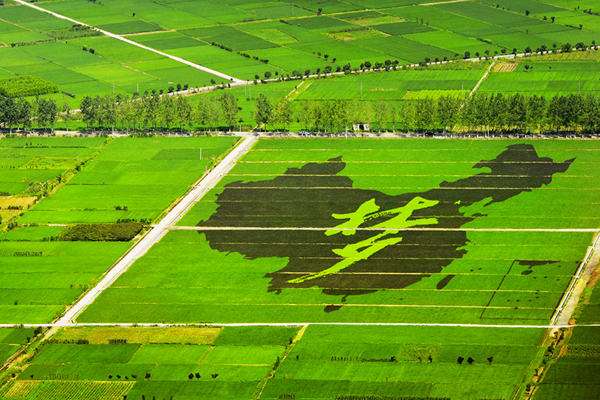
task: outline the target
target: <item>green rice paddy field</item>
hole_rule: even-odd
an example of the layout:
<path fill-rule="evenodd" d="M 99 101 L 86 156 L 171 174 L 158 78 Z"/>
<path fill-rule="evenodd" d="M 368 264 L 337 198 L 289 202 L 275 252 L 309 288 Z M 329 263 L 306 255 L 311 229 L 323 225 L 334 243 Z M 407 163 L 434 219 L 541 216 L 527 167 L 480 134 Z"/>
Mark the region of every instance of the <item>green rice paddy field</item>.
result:
<path fill-rule="evenodd" d="M 550 400 L 568 398 L 580 400 L 589 399 L 597 397 L 600 390 L 598 382 L 595 378 L 600 368 L 600 326 L 577 326 L 568 332 L 566 339 L 557 361 L 549 366 L 535 394 L 534 399 L 539 400 Z M 575 314 L 577 323 L 586 324 L 598 324 L 600 320 L 598 312 L 600 300 L 600 290 L 597 286 L 597 280 L 594 279 L 581 299 Z"/>
<path fill-rule="evenodd" d="M 592 140 L 262 139 L 183 220 L 88 308 L 77 322 L 119 323 L 287 323 L 291 326 L 201 327 L 65 327 L 5 373 L 0 393 L 2 399 L 252 399 L 514 399 L 522 396 L 546 348 L 544 325 L 548 324 L 563 293 L 584 256 L 600 221 L 594 211 L 598 202 L 599 144 Z M 23 170 L 18 179 L 6 179 L 5 190 L 13 196 L 25 195 L 35 181 L 65 175 L 65 179 L 16 219 L 20 226 L 5 233 L 0 246 L 3 261 L 0 323 L 49 322 L 91 285 L 132 243 L 47 241 L 74 223 L 112 223 L 121 218 L 154 220 L 204 172 L 207 166 L 232 146 L 236 139 L 227 137 L 153 138 L 49 138 L 1 139 L 0 144 L 20 162 L 6 162 L 5 170 Z M 577 330 L 572 342 L 579 352 L 552 365 L 535 395 L 566 393 L 590 374 L 570 375 L 571 365 L 592 365 L 596 338 Z M 31 330 L 2 330 L 0 356 L 6 359 L 32 336 Z M 334 323 L 425 323 L 494 325 L 498 327 L 322 325 Z M 591 310 L 578 312 L 578 321 L 597 322 L 594 310 L 598 302 L 593 293 L 585 298 Z M 46 147 L 54 156 L 40 160 L 39 150 Z M 594 384 L 576 392 L 596 394 Z M 27 176 L 27 169 L 45 171 Z"/>
<path fill-rule="evenodd" d="M 307 328 L 188 328 L 183 332 L 178 328 L 69 328 L 58 332 L 50 343 L 45 344 L 15 380 L 0 389 L 0 395 L 7 399 L 66 399 L 73 398 L 102 399 L 190 399 L 206 398 L 217 399 L 294 399 L 379 398 L 457 398 L 508 398 L 520 392 L 531 359 L 539 350 L 541 330 L 438 328 L 410 327 L 327 327 L 311 326 Z M 121 339 L 122 344 L 113 344 L 116 339 Z"/>
<path fill-rule="evenodd" d="M 16 352 L 19 347 L 25 344 L 30 341 L 33 337 L 33 329 L 2 329 L 0 332 L 0 363 L 4 363 L 12 354 Z"/>
<path fill-rule="evenodd" d="M 250 79 L 267 71 L 282 73 L 348 63 L 356 65 L 367 60 L 372 62 L 396 59 L 403 63 L 416 63 L 425 59 L 462 57 L 466 50 L 472 54 L 526 48 L 568 41 L 589 43 L 598 37 L 600 26 L 594 16 L 588 15 L 564 1 L 531 1 L 526 4 L 517 0 L 448 2 L 408 1 L 327 1 L 243 2 L 232 0 L 221 2 L 208 1 L 204 2 L 175 1 L 148 4 L 139 0 L 105 1 L 96 5 L 80 0 L 61 0 L 41 3 L 50 9 L 109 30 L 133 34 L 143 30 L 153 30 L 152 34 L 133 37 L 145 43 L 237 77 Z M 264 64 L 252 58 L 242 57 L 239 52 L 270 61 Z M 209 45 L 214 42 L 231 50 L 229 51 Z"/>
<path fill-rule="evenodd" d="M 296 111 L 296 117 L 301 118 L 303 104 L 328 100 L 366 103 L 370 103 L 372 115 L 363 116 L 367 120 L 376 120 L 376 115 L 382 107 L 399 106 L 404 102 L 419 99 L 447 96 L 466 97 L 475 87 L 489 66 L 489 60 L 480 62 L 454 63 L 418 69 L 357 74 L 296 81 L 277 82 L 261 85 L 254 85 L 226 90 L 236 97 L 240 108 L 239 116 L 245 126 L 255 127 L 255 113 L 257 97 L 262 93 L 274 106 L 286 99 Z M 476 93 L 496 94 L 494 93 L 533 95 L 544 96 L 549 99 L 556 95 L 583 94 L 598 95 L 600 88 L 597 77 L 600 72 L 599 52 L 591 51 L 523 58 L 516 61 L 498 60 L 487 77 L 482 82 Z M 191 96 L 190 100 L 195 103 L 202 102 L 208 97 L 216 98 L 224 93 L 221 91 Z M 299 122 L 293 120 L 291 127 L 297 130 L 303 128 Z"/>
<path fill-rule="evenodd" d="M 0 139 L 2 149 L 1 188 L 6 195 L 0 198 L 13 202 L 21 196 L 39 196 L 40 200 L 18 212 L 15 229 L 0 233 L 0 312 L 0 323 L 48 323 L 56 317 L 83 292 L 87 290 L 130 246 L 129 242 L 97 242 L 52 240 L 74 224 L 115 223 L 119 220 L 154 220 L 204 174 L 209 165 L 235 142 L 235 138 L 157 138 L 30 138 Z M 27 193 L 33 188 L 46 187 L 49 181 L 69 168 L 73 170 L 48 193 Z"/>
<path fill-rule="evenodd" d="M 194 328 L 190 329 L 108 329 L 76 329 L 63 330 L 56 335 L 51 342 L 44 346 L 34 360 L 13 384 L 0 389 L 0 395 L 4 399 L 59 399 L 74 398 L 97 399 L 149 398 L 174 398 L 181 399 L 216 398 L 231 399 L 250 398 L 262 379 L 266 377 L 278 357 L 282 357 L 288 343 L 295 333 L 293 329 L 282 328 L 267 330 Z M 111 344 L 111 340 L 121 340 L 121 344 Z"/>
<path fill-rule="evenodd" d="M 598 144 L 594 141 L 515 141 L 338 139 L 290 140 L 264 139 L 242 159 L 227 177 L 180 222 L 180 230 L 172 231 L 98 299 L 80 318 L 86 322 L 411 322 L 537 324 L 549 322 L 562 293 L 591 243 L 592 233 L 578 229 L 597 229 L 600 221 L 593 209 L 597 202 Z M 401 228 L 433 228 L 433 230 L 397 232 Z M 574 197 L 590 207 L 574 207 Z"/>
<path fill-rule="evenodd" d="M 37 77 L 53 84 L 56 88 L 51 96 L 62 102 L 78 107 L 83 96 L 103 95 L 113 93 L 126 93 L 143 92 L 147 90 L 166 90 L 171 86 L 188 84 L 195 87 L 209 85 L 212 80 L 220 82 L 220 78 L 210 75 L 161 56 L 104 36 L 97 36 L 74 30 L 71 23 L 23 6 L 5 6 L 0 8 L 0 81 L 13 79 L 15 75 Z M 12 48 L 10 43 L 20 43 Z M 93 53 L 84 49 L 94 49 Z"/>
<path fill-rule="evenodd" d="M 39 6 L 111 32 L 150 47 L 241 79 L 253 79 L 268 72 L 274 77 L 300 72 L 335 69 L 349 63 L 354 68 L 367 61 L 373 64 L 396 59 L 400 65 L 416 63 L 426 60 L 459 59 L 467 53 L 472 57 L 524 51 L 527 46 L 534 50 L 543 45 L 550 49 L 567 42 L 591 44 L 600 40 L 600 24 L 596 15 L 584 12 L 590 4 L 565 0 L 521 0 L 413 1 L 348 1 L 326 0 L 315 2 L 299 0 L 269 2 L 211 1 L 194 2 L 181 0 L 149 3 L 142 0 L 107 0 L 100 2 L 80 0 L 48 0 L 37 2 Z M 0 80 L 20 75 L 41 78 L 54 87 L 52 96 L 75 107 L 84 95 L 143 92 L 147 90 L 165 90 L 178 84 L 196 87 L 224 81 L 220 78 L 165 57 L 89 30 L 74 27 L 72 23 L 8 0 L 0 10 Z M 581 62 L 545 73 L 546 84 L 535 69 L 529 85 L 510 73 L 492 80 L 488 90 L 522 86 L 528 91 L 552 93 L 579 90 L 598 90 L 594 79 L 580 84 L 571 76 L 590 72 Z M 448 81 L 410 87 L 406 90 L 460 90 L 465 88 L 449 81 L 472 81 L 473 76 L 459 78 L 448 77 Z M 344 91 L 314 88 L 312 92 L 320 95 L 347 96 Z M 419 81 L 438 80 L 429 76 Z"/>

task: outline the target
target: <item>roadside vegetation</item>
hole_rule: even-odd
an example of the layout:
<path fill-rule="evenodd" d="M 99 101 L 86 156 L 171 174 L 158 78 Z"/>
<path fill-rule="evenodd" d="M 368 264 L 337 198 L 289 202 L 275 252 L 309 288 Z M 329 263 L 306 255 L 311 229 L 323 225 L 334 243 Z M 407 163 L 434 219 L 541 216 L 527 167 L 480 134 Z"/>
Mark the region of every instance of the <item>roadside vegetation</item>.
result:
<path fill-rule="evenodd" d="M 79 224 L 71 226 L 66 229 L 59 235 L 57 239 L 67 241 L 115 241 L 128 242 L 140 233 L 144 227 L 144 224 L 140 222 L 120 221 L 118 223 L 112 224 Z"/>
<path fill-rule="evenodd" d="M 600 129 L 600 97 L 592 94 L 557 95 L 549 98 L 537 95 L 527 96 L 520 94 L 483 93 L 470 96 L 450 96 L 428 97 L 412 100 L 367 102 L 356 100 L 297 101 L 293 103 L 284 98 L 273 104 L 264 94 L 259 94 L 253 106 L 254 127 L 248 127 L 241 118 L 237 97 L 225 91 L 218 96 L 205 96 L 194 103 L 186 96 L 161 96 L 156 93 L 126 98 L 119 96 L 85 97 L 82 102 L 80 115 L 88 131 L 119 131 L 128 133 L 151 132 L 188 132 L 212 130 L 251 130 L 284 132 L 300 130 L 319 133 L 334 134 L 354 131 L 360 125 L 373 132 L 459 133 L 530 133 L 534 134 L 595 133 Z M 51 130 L 56 126 L 59 115 L 55 101 L 39 98 L 32 104 L 25 100 L 14 100 L 8 97 L 0 97 L 0 103 L 4 106 L 0 112 L 0 125 L 9 131 L 32 129 Z M 70 118 L 65 112 L 60 118 Z"/>

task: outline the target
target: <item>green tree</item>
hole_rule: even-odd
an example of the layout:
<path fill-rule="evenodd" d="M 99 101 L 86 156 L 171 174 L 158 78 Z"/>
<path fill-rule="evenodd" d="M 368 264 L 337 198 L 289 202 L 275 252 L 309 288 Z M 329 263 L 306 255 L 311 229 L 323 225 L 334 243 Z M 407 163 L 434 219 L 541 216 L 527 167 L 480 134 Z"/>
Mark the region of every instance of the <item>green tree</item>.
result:
<path fill-rule="evenodd" d="M 271 122 L 273 112 L 273 108 L 268 98 L 262 93 L 258 95 L 256 101 L 255 116 L 255 120 L 259 128 L 264 126 Z"/>
<path fill-rule="evenodd" d="M 53 128 L 57 118 L 58 110 L 57 104 L 54 100 L 41 98 L 38 97 L 36 100 L 36 104 L 35 111 L 36 109 L 35 117 L 37 125 L 41 128 Z"/>
<path fill-rule="evenodd" d="M 436 130 L 436 128 L 434 123 L 436 119 L 436 102 L 431 98 L 428 97 L 423 99 L 416 101 L 415 128 L 419 131 L 423 132 Z"/>
<path fill-rule="evenodd" d="M 443 96 L 438 98 L 437 105 L 437 114 L 439 126 L 441 127 L 444 132 L 448 131 L 452 131 L 458 119 L 458 115 L 460 107 L 460 101 L 456 97 L 452 96 Z"/>
<path fill-rule="evenodd" d="M 229 93 L 223 93 L 219 98 L 219 100 L 225 121 L 226 125 L 230 130 L 234 128 L 235 124 L 236 124 L 239 111 L 238 103 L 236 97 Z"/>
<path fill-rule="evenodd" d="M 175 104 L 177 119 L 179 123 L 179 129 L 182 131 L 189 127 L 192 119 L 192 108 L 190 103 L 187 97 L 181 96 L 177 96 L 175 100 Z"/>
<path fill-rule="evenodd" d="M 537 96 L 535 95 L 528 98 L 527 115 L 527 125 L 530 130 L 538 131 L 542 130 L 545 123 L 545 118 L 546 114 L 547 104 L 546 98 L 542 96 Z"/>
<path fill-rule="evenodd" d="M 196 120 L 201 126 L 208 127 L 216 127 L 222 119 L 222 115 L 221 108 L 220 104 L 215 97 L 211 96 L 203 96 L 200 102 L 197 107 L 195 115 Z"/>
<path fill-rule="evenodd" d="M 377 131 L 381 131 L 385 130 L 385 124 L 389 121 L 390 107 L 389 102 L 381 100 L 374 104 L 374 112 L 375 122 L 377 127 Z"/>
<path fill-rule="evenodd" d="M 15 103 L 15 120 L 16 124 L 24 129 L 28 129 L 31 127 L 32 119 L 32 106 L 27 100 L 23 99 L 18 99 Z"/>
<path fill-rule="evenodd" d="M 16 125 L 17 113 L 17 105 L 13 99 L 1 93 L 0 94 L 0 125 L 12 129 Z"/>
<path fill-rule="evenodd" d="M 293 111 L 290 102 L 284 98 L 277 103 L 274 109 L 273 117 L 273 121 L 276 126 L 277 130 L 289 130 L 289 126 L 292 121 L 292 115 Z"/>
<path fill-rule="evenodd" d="M 159 118 L 163 127 L 167 129 L 171 129 L 176 122 L 178 116 L 175 109 L 175 104 L 172 96 L 168 95 L 160 97 Z"/>
<path fill-rule="evenodd" d="M 93 127 L 97 118 L 96 116 L 97 112 L 94 102 L 91 97 L 85 96 L 82 100 L 80 104 L 80 111 L 82 115 L 83 120 L 86 124 L 88 128 Z"/>

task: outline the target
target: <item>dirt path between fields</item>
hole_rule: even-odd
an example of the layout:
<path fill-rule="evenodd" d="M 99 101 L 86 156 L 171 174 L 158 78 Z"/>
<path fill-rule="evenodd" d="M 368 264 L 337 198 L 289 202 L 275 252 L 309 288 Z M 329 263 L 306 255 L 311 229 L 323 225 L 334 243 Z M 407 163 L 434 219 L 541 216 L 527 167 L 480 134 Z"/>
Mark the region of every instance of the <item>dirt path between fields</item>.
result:
<path fill-rule="evenodd" d="M 104 35 L 154 53 L 201 71 L 211 74 L 231 82 L 232 86 L 246 84 L 246 81 L 236 78 L 216 70 L 197 64 L 185 59 L 169 54 L 157 49 L 136 42 L 122 35 L 116 34 L 58 13 L 49 10 L 23 0 L 13 0 L 17 3 L 24 6 L 29 7 L 38 11 L 49 14 L 56 18 L 68 21 L 74 24 L 85 26 L 90 28 Z"/>
<path fill-rule="evenodd" d="M 104 323 L 83 323 L 74 322 L 64 324 L 60 326 L 54 323 L 44 324 L 0 324 L 0 329 L 31 328 L 55 328 L 94 327 L 98 328 L 107 327 L 130 328 L 171 328 L 194 327 L 212 327 L 216 328 L 225 327 L 292 327 L 315 326 L 369 326 L 392 327 L 449 327 L 472 328 L 488 328 L 493 329 L 497 328 L 514 329 L 550 329 L 567 328 L 575 326 L 582 327 L 600 327 L 600 323 L 565 325 L 541 324 L 519 324 L 515 325 L 507 324 L 486 324 L 464 323 L 429 323 L 407 322 L 255 322 L 233 323 L 154 323 L 134 322 L 112 323 L 108 322 Z"/>
<path fill-rule="evenodd" d="M 414 227 L 410 228 L 397 228 L 400 231 L 454 231 L 477 232 L 515 232 L 532 233 L 536 232 L 559 233 L 599 233 L 598 228 L 439 228 Z M 225 226 L 221 227 L 209 226 L 171 226 L 169 230 L 200 231 L 224 231 L 222 230 L 240 231 L 327 231 L 334 227 L 237 227 Z M 362 228 L 335 228 L 341 231 L 347 230 L 350 231 L 384 231 L 395 228 Z"/>
<path fill-rule="evenodd" d="M 296 345 L 303 337 L 309 325 L 303 325 L 297 332 L 290 342 L 286 347 L 284 352 L 280 359 L 278 357 L 278 361 L 269 372 L 261 381 L 258 385 L 254 394 L 252 398 L 254 400 L 260 400 L 262 397 L 264 391 L 268 384 L 274 377 L 278 369 L 288 357 Z"/>
<path fill-rule="evenodd" d="M 482 84 L 488 77 L 496 63 L 496 60 L 494 59 L 487 68 L 482 76 L 476 84 L 469 94 L 469 97 L 472 97 L 478 90 Z"/>

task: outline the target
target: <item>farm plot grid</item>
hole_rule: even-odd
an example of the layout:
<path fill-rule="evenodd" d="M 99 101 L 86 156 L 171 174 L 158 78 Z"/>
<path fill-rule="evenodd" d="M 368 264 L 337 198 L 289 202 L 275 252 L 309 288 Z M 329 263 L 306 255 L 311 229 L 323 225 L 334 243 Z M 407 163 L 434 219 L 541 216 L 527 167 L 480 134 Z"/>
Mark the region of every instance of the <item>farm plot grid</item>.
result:
<path fill-rule="evenodd" d="M 45 8 L 115 33 L 122 34 L 147 45 L 241 79 L 253 79 L 268 72 L 271 76 L 341 67 L 349 62 L 354 68 L 367 61 L 372 64 L 395 60 L 400 64 L 418 63 L 427 60 L 439 60 L 509 53 L 515 49 L 520 52 L 529 47 L 534 50 L 543 46 L 549 49 L 567 42 L 591 44 L 600 34 L 597 16 L 586 13 L 583 9 L 559 2 L 522 2 L 517 0 L 493 1 L 444 1 L 430 2 L 426 0 L 393 2 L 355 1 L 351 2 L 323 1 L 317 3 L 302 1 L 268 2 L 206 1 L 200 4 L 183 0 L 149 3 L 141 0 L 91 2 L 80 0 L 60 0 L 40 2 Z"/>
<path fill-rule="evenodd" d="M 420 327 L 335 327 L 310 326 L 298 328 L 267 327 L 185 328 L 178 327 L 162 328 L 68 328 L 60 330 L 51 340 L 42 346 L 32 360 L 23 365 L 15 379 L 0 387 L 0 396 L 6 400 L 84 398 L 89 400 L 158 399 L 188 400 L 201 398 L 222 399 L 353 399 L 360 398 L 479 399 L 484 398 L 505 399 L 512 398 L 521 390 L 531 360 L 539 350 L 539 342 L 544 330 Z"/>
<path fill-rule="evenodd" d="M 5 399 L 71 399 L 101 400 L 143 399 L 250 399 L 260 382 L 264 379 L 285 350 L 296 330 L 285 328 L 265 330 L 258 329 L 178 328 L 126 329 L 120 328 L 74 328 L 59 331 L 24 368 L 17 379 L 0 388 L 0 398 Z"/>
<path fill-rule="evenodd" d="M 29 342 L 34 336 L 33 329 L 27 329 L 23 328 L 21 329 L 4 329 L 0 330 L 0 365 L 4 364 L 4 363 L 10 356 L 16 352 L 19 347 Z"/>
<path fill-rule="evenodd" d="M 221 137 L 175 138 L 158 137 L 150 138 L 0 138 L 2 153 L 0 190 L 6 191 L 0 197 L 0 205 L 17 210 L 0 234 L 0 323 L 10 324 L 33 323 L 49 323 L 64 312 L 65 308 L 97 281 L 129 247 L 138 234 L 153 221 L 206 172 L 207 168 L 236 142 L 237 138 Z"/>
<path fill-rule="evenodd" d="M 344 322 L 361 323 L 433 323 L 539 325 L 548 324 L 563 293 L 582 260 L 600 221 L 594 210 L 600 199 L 598 183 L 600 146 L 596 141 L 416 140 L 341 139 L 289 140 L 263 139 L 174 229 L 81 315 L 79 322 L 290 323 Z"/>
<path fill-rule="evenodd" d="M 214 82 L 223 82 L 220 78 L 198 70 L 161 56 L 101 35 L 96 32 L 29 8 L 25 6 L 8 5 L 0 7 L 0 82 L 8 84 L 17 77 L 35 77 L 45 84 L 31 85 L 15 96 L 48 95 L 72 106 L 78 106 L 84 96 L 143 93 L 145 91 L 168 91 L 169 87 L 188 85 L 192 87 L 207 86 Z"/>

